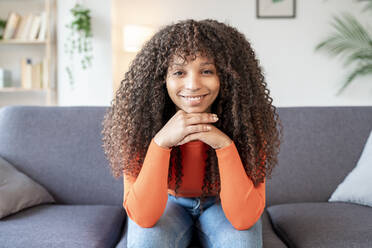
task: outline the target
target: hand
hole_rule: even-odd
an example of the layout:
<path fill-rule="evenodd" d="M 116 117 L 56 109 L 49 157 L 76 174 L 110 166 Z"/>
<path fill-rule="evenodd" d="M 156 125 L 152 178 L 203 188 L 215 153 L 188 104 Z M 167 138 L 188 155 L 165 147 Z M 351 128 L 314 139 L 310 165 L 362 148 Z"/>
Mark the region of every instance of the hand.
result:
<path fill-rule="evenodd" d="M 231 144 L 232 140 L 224 133 L 213 125 L 208 124 L 211 128 L 211 130 L 207 132 L 199 132 L 190 134 L 177 144 L 177 145 L 181 145 L 193 140 L 200 140 L 207 144 L 213 148 L 215 149 L 219 149 L 227 146 Z"/>
<path fill-rule="evenodd" d="M 201 132 L 206 133 L 210 131 L 214 126 L 207 123 L 215 123 L 218 119 L 213 119 L 213 114 L 209 113 L 188 113 L 180 109 L 164 126 L 155 136 L 154 139 L 155 143 L 163 147 L 169 148 L 176 145 L 184 139 L 188 135 Z"/>

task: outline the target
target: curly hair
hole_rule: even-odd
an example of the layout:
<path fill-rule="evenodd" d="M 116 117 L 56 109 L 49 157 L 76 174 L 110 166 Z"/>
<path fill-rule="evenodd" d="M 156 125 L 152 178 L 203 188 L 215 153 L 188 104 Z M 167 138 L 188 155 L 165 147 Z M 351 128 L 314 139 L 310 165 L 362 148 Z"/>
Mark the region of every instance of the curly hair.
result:
<path fill-rule="evenodd" d="M 272 170 L 277 163 L 277 157 L 282 139 L 282 125 L 271 98 L 260 65 L 250 44 L 242 33 L 235 28 L 215 20 L 207 19 L 199 21 L 189 19 L 163 27 L 148 41 L 144 45 L 131 63 L 105 115 L 103 122 L 102 138 L 104 151 L 109 162 L 112 173 L 115 178 L 119 178 L 123 174 L 130 175 L 136 178 L 140 171 L 149 145 L 152 139 L 176 112 L 175 105 L 168 95 L 165 83 L 168 68 L 174 56 L 179 56 L 183 58 L 191 56 L 194 60 L 200 54 L 214 60 L 220 82 L 220 88 L 219 93 L 212 105 L 211 110 L 219 116 L 219 122 L 213 124 L 234 141 L 247 175 L 256 186 L 264 181 L 265 177 L 271 178 Z M 216 201 L 220 201 L 220 181 L 216 151 L 208 145 L 206 164 L 201 197 L 202 203 L 207 196 L 216 195 Z M 179 146 L 172 147 L 169 167 L 168 184 L 172 178 L 172 166 L 175 166 L 176 193 L 182 182 L 182 158 Z"/>

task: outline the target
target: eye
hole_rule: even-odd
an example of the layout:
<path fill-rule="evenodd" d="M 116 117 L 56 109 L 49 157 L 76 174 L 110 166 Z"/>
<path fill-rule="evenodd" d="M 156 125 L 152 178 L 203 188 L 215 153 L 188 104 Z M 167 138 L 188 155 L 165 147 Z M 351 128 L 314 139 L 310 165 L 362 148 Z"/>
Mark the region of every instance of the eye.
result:
<path fill-rule="evenodd" d="M 203 73 L 206 74 L 213 74 L 213 71 L 211 70 L 204 70 Z"/>
<path fill-rule="evenodd" d="M 176 76 L 180 76 L 184 73 L 181 71 L 176 71 L 172 74 Z"/>

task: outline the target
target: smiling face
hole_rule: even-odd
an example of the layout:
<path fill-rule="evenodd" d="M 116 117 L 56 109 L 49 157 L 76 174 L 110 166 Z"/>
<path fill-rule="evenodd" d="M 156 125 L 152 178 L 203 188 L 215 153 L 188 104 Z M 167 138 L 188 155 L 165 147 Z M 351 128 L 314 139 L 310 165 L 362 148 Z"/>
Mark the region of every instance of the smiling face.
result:
<path fill-rule="evenodd" d="M 175 56 L 168 68 L 166 79 L 166 85 L 169 96 L 175 105 L 177 111 L 181 109 L 188 113 L 201 113 L 206 112 L 210 113 L 212 104 L 219 94 L 220 83 L 215 65 L 212 59 L 205 57 L 197 56 L 195 60 L 190 60 L 184 61 L 181 57 Z"/>

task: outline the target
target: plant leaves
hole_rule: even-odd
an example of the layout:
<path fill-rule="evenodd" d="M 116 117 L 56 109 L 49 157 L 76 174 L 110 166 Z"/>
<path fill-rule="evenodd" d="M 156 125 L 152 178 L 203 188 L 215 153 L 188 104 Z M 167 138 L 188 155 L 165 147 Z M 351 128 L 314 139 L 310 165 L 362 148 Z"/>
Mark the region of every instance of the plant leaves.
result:
<path fill-rule="evenodd" d="M 336 95 L 339 95 L 356 77 L 359 77 L 365 75 L 372 74 L 372 64 L 368 64 L 357 68 L 350 74 L 349 75 L 341 89 L 340 89 Z"/>
<path fill-rule="evenodd" d="M 332 25 L 335 29 L 333 34 L 321 42 L 315 47 L 315 51 L 320 50 L 324 50 L 332 56 L 340 55 L 341 56 L 350 54 L 361 51 L 359 49 L 371 49 L 372 40 L 372 36 L 355 18 L 348 14 L 343 14 L 342 18 L 334 17 L 334 21 Z"/>

